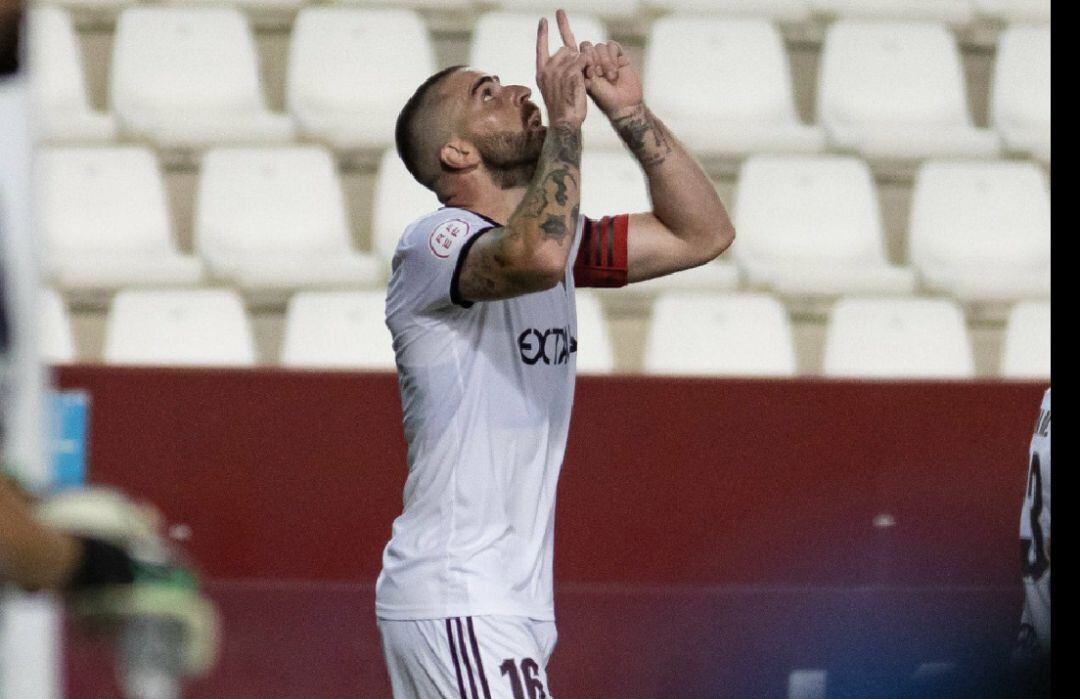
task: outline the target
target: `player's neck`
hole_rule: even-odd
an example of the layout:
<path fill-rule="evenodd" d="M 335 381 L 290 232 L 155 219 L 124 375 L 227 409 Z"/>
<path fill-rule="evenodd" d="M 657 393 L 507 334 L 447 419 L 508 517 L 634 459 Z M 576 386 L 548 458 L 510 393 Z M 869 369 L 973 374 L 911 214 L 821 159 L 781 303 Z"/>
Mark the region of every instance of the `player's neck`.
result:
<path fill-rule="evenodd" d="M 506 224 L 523 199 L 527 190 L 526 186 L 507 189 L 500 189 L 493 186 L 484 188 L 464 189 L 450 193 L 444 200 L 445 205 L 466 209 L 490 219 L 502 225 Z"/>

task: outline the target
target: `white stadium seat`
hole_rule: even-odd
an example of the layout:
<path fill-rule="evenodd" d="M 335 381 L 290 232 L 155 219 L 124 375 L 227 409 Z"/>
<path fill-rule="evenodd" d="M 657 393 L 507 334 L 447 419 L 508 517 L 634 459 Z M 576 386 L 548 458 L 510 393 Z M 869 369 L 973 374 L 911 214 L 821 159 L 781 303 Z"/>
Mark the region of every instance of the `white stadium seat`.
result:
<path fill-rule="evenodd" d="M 253 19 L 259 19 L 271 16 L 276 13 L 283 14 L 301 7 L 306 4 L 306 0 L 163 0 L 167 4 L 178 5 L 211 6 L 218 5 L 238 8 Z"/>
<path fill-rule="evenodd" d="M 1016 304 L 1010 313 L 1006 328 L 1000 372 L 1001 377 L 1030 379 L 1034 378 L 1049 379 L 1051 372 L 1051 303 L 1047 302 L 1025 302 Z"/>
<path fill-rule="evenodd" d="M 43 288 L 41 292 L 40 331 L 39 340 L 41 344 L 42 359 L 46 362 L 52 364 L 70 363 L 76 361 L 76 353 L 70 321 L 63 299 L 55 289 Z"/>
<path fill-rule="evenodd" d="M 1050 159 L 1051 135 L 1051 31 L 1048 25 L 1043 27 L 1027 26 L 1012 26 L 1002 32 L 999 41 L 990 100 L 990 124 L 1001 133 L 1006 150 L 1023 154 L 1032 154 L 1047 163 Z"/>
<path fill-rule="evenodd" d="M 897 299 L 845 298 L 836 303 L 830 314 L 826 334 L 824 356 L 824 374 L 828 376 L 889 379 L 940 378 L 970 378 L 974 376 L 974 364 L 963 313 L 953 301 L 939 299 Z"/>
<path fill-rule="evenodd" d="M 493 4 L 501 10 L 517 12 L 530 11 L 537 13 L 547 11 L 550 17 L 551 27 L 555 26 L 553 19 L 556 9 L 562 8 L 568 13 L 572 30 L 576 23 L 575 17 L 583 13 L 588 13 L 599 17 L 626 18 L 634 16 L 638 9 L 639 1 L 635 0 L 493 0 Z M 580 43 L 582 38 L 575 36 Z"/>
<path fill-rule="evenodd" d="M 45 143 L 99 142 L 112 140 L 116 134 L 116 124 L 112 115 L 97 112 L 91 108 L 82 67 L 81 52 L 72 20 L 64 10 L 54 7 L 37 7 L 28 12 L 29 58 L 33 107 L 35 112 L 34 127 L 36 140 Z"/>
<path fill-rule="evenodd" d="M 975 7 L 980 14 L 1009 23 L 1049 23 L 1051 18 L 1051 0 L 974 0 Z"/>
<path fill-rule="evenodd" d="M 112 102 L 122 127 L 131 137 L 150 140 L 162 147 L 195 149 L 213 145 L 282 142 L 292 138 L 294 130 L 291 118 L 268 111 L 261 89 L 254 38 L 243 14 L 235 8 L 140 7 L 123 10 L 118 21 L 114 41 L 111 78 Z"/>
<path fill-rule="evenodd" d="M 973 13 L 971 0 L 810 0 L 810 4 L 815 11 L 822 14 L 853 18 L 874 19 L 930 20 L 944 22 L 955 25 L 965 24 L 971 20 Z"/>
<path fill-rule="evenodd" d="M 581 168 L 582 179 L 581 200 L 581 214 L 596 219 L 606 216 L 652 210 L 644 173 L 637 161 L 626 149 L 608 151 L 586 151 L 582 153 Z"/>
<path fill-rule="evenodd" d="M 36 224 L 45 248 L 45 276 L 66 290 L 109 290 L 131 285 L 188 285 L 198 283 L 202 276 L 202 265 L 197 258 L 180 254 L 172 237 L 162 176 L 152 153 L 144 147 L 46 148 L 38 152 L 34 170 Z"/>
<path fill-rule="evenodd" d="M 135 3 L 137 0 L 38 0 L 36 6 L 53 6 L 65 8 L 73 11 L 106 15 L 110 13 L 114 13 L 119 9 Z"/>
<path fill-rule="evenodd" d="M 359 291 L 355 292 L 301 292 L 291 297 L 286 312 L 284 340 L 280 362 L 283 366 L 332 369 L 395 370 L 395 358 L 391 335 L 385 323 L 385 291 Z"/>
<path fill-rule="evenodd" d="M 792 376 L 796 373 L 795 353 L 790 323 L 784 308 L 775 298 L 760 294 L 710 294 L 673 292 L 659 296 L 654 304 L 644 358 L 644 368 L 647 373 L 658 374 L 691 375 Z"/>
<path fill-rule="evenodd" d="M 423 22 L 416 12 L 399 9 L 368 9 L 333 7 L 309 7 L 300 11 L 294 24 L 289 51 L 286 102 L 302 133 L 341 149 L 364 148 L 384 148 L 394 143 L 394 129 L 398 113 L 418 86 L 436 71 L 435 54 Z"/>
<path fill-rule="evenodd" d="M 687 16 L 673 16 L 660 19 L 653 24 L 647 44 L 643 78 L 647 102 L 687 147 L 700 155 L 742 155 L 755 152 L 820 152 L 825 145 L 824 133 L 820 128 L 801 124 L 796 115 L 790 69 L 780 32 L 765 19 L 724 19 Z M 695 70 L 686 70 L 691 63 Z"/>
<path fill-rule="evenodd" d="M 123 290 L 115 296 L 106 321 L 104 360 L 108 364 L 219 366 L 250 366 L 255 364 L 254 342 L 250 325 L 240 298 L 234 291 L 222 289 L 198 289 L 194 290 Z"/>
<path fill-rule="evenodd" d="M 747 158 L 740 171 L 735 198 L 734 222 L 738 237 L 732 249 L 751 286 L 770 288 L 787 295 L 828 296 L 863 293 L 911 293 L 916 282 L 912 270 L 890 265 L 886 258 L 881 218 L 872 177 L 865 163 L 854 158 L 837 156 L 761 156 Z"/>
<path fill-rule="evenodd" d="M 969 162 L 927 162 L 919 169 L 913 190 L 910 226 L 910 257 L 928 289 L 950 293 L 965 301 L 995 301 L 1049 296 L 1051 247 L 1050 194 L 1045 174 L 1032 162 L 1001 162 L 985 163 Z"/>
<path fill-rule="evenodd" d="M 944 25 L 920 22 L 869 22 L 840 19 L 828 28 L 822 52 L 817 101 L 818 121 L 824 126 L 834 149 L 857 151 L 867 157 L 914 159 L 933 157 L 988 157 L 998 153 L 998 137 L 995 132 L 975 127 L 968 109 L 960 56 L 955 39 Z"/>
<path fill-rule="evenodd" d="M 599 297 L 591 290 L 584 289 L 575 291 L 575 298 L 577 321 L 577 341 L 576 366 L 579 374 L 607 374 L 614 371 L 614 358 L 613 349 L 607 325 L 604 319 L 602 306 Z"/>
<path fill-rule="evenodd" d="M 389 274 L 389 265 L 398 242 L 406 227 L 415 220 L 442 207 L 435 194 L 416 181 L 405 167 L 395 149 L 388 149 L 382 156 L 376 178 L 372 219 L 374 251 L 381 257 L 385 276 Z"/>
<path fill-rule="evenodd" d="M 352 250 L 344 197 L 331 155 L 319 146 L 279 148 L 220 148 L 206 152 L 198 190 L 195 219 L 195 246 L 216 278 L 228 280 L 249 291 L 267 291 L 311 287 L 346 287 L 369 286 L 378 281 L 375 257 Z"/>
<path fill-rule="evenodd" d="M 634 291 L 655 294 L 670 291 L 685 291 L 718 292 L 735 290 L 740 285 L 740 275 L 738 267 L 729 261 L 726 254 L 723 260 L 717 260 L 695 267 L 670 274 L 634 283 L 630 288 Z"/>
<path fill-rule="evenodd" d="M 335 4 L 350 6 L 360 5 L 367 6 L 383 6 L 442 11 L 451 11 L 455 12 L 466 11 L 474 6 L 474 0 L 335 0 Z"/>
<path fill-rule="evenodd" d="M 526 85 L 532 92 L 530 98 L 544 113 L 544 122 L 548 123 L 544 99 L 535 84 L 536 63 L 535 50 L 538 16 L 534 13 L 492 12 L 481 16 L 475 23 L 468 65 L 473 69 L 499 76 L 502 85 Z M 584 148 L 618 148 L 622 142 L 603 114 L 590 101 L 583 129 Z M 597 43 L 607 40 L 605 27 L 593 16 L 580 14 L 571 18 L 576 40 Z M 549 48 L 552 54 L 563 44 L 552 17 L 549 22 Z"/>
<path fill-rule="evenodd" d="M 643 4 L 651 8 L 662 11 L 669 11 L 680 14 L 713 15 L 723 17 L 760 17 L 776 21 L 797 22 L 808 19 L 810 14 L 809 0 L 643 0 Z"/>

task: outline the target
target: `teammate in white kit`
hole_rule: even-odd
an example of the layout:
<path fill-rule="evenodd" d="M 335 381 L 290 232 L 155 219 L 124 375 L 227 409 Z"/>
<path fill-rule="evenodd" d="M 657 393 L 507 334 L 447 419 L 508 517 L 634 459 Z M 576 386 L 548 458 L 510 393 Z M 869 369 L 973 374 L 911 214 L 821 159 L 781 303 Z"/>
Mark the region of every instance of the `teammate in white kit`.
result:
<path fill-rule="evenodd" d="M 1047 389 L 1044 394 L 1029 449 L 1028 474 L 1020 522 L 1021 563 L 1025 595 L 1020 628 L 1014 651 L 1014 659 L 1029 686 L 1040 687 L 1048 681 L 1049 659 L 1051 648 L 1051 445 L 1051 389 Z"/>
<path fill-rule="evenodd" d="M 564 46 L 549 55 L 547 21 L 539 22 L 536 53 L 537 81 L 551 124 L 545 128 L 527 87 L 502 85 L 497 76 L 458 66 L 439 72 L 423 84 L 402 110 L 397 127 L 397 150 L 414 177 L 437 194 L 444 207 L 407 227 L 394 255 L 386 311 L 396 354 L 409 464 L 402 515 L 395 520 L 376 588 L 376 610 L 395 698 L 549 698 L 546 666 L 555 644 L 552 563 L 555 492 L 567 437 L 575 379 L 577 325 L 574 298 L 575 286 L 614 287 L 686 269 L 712 260 L 730 245 L 735 234 L 726 211 L 703 170 L 643 103 L 640 78 L 617 43 L 577 45 L 563 11 L 556 14 Z M 580 161 L 587 96 L 601 109 L 641 164 L 651 193 L 652 211 L 590 220 L 579 217 L 580 187 L 605 185 L 581 182 Z"/>

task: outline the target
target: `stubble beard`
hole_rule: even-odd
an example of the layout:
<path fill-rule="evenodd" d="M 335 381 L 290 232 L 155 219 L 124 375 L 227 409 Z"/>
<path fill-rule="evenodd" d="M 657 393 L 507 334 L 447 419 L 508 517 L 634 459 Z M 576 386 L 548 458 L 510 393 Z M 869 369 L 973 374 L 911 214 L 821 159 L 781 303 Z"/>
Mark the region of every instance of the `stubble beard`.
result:
<path fill-rule="evenodd" d="M 520 132 L 505 132 L 474 138 L 474 142 L 484 164 L 496 185 L 503 190 L 527 186 L 534 176 L 546 135 L 546 128 L 527 129 Z"/>

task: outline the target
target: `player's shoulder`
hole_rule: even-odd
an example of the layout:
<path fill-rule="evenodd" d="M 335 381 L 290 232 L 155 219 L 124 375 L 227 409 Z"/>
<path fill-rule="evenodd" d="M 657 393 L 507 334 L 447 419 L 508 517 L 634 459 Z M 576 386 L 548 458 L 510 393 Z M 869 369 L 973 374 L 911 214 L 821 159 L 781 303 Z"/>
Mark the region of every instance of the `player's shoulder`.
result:
<path fill-rule="evenodd" d="M 398 251 L 411 250 L 426 250 L 437 257 L 444 257 L 457 245 L 463 242 L 476 233 L 494 225 L 490 220 L 469 210 L 455 207 L 444 207 L 418 218 L 407 226 L 399 242 Z"/>

